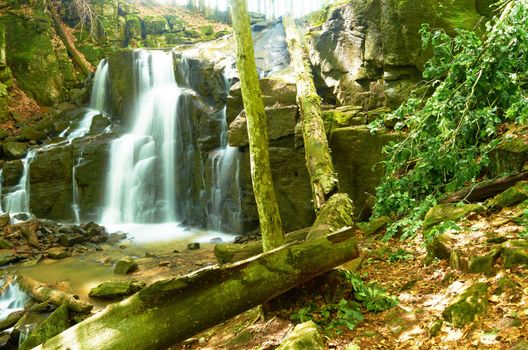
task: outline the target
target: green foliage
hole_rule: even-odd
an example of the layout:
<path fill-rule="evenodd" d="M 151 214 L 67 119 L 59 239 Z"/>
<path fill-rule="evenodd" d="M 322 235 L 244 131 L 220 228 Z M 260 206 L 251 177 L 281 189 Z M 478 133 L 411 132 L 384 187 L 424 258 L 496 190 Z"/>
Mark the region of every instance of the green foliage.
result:
<path fill-rule="evenodd" d="M 525 123 L 528 118 L 528 29 L 528 0 L 519 0 L 502 4 L 502 15 L 487 24 L 486 36 L 483 40 L 473 32 L 458 29 L 456 37 L 452 38 L 440 30 L 433 31 L 425 24 L 420 31 L 424 48 L 432 48 L 433 56 L 425 66 L 424 78 L 429 79 L 428 87 L 431 94 L 427 97 L 412 96 L 389 117 L 398 120 L 396 128 L 406 130 L 409 136 L 401 142 L 390 144 L 385 151 L 390 156 L 386 162 L 386 176 L 377 190 L 376 216 L 395 215 L 408 218 L 406 224 L 396 223 L 386 231 L 388 236 L 396 234 L 402 227 L 410 225 L 415 230 L 423 210 L 417 210 L 418 205 L 424 201 L 430 206 L 440 194 L 457 190 L 469 182 L 474 182 L 489 162 L 488 154 L 498 143 L 498 125 L 508 122 Z M 411 236 L 412 232 L 403 237 Z"/>
<path fill-rule="evenodd" d="M 357 274 L 349 272 L 345 272 L 345 276 L 350 282 L 354 291 L 354 297 L 365 307 L 367 311 L 378 312 L 387 310 L 397 305 L 398 301 L 396 297 L 390 295 L 384 290 L 380 288 L 373 282 L 367 283 L 363 281 L 361 277 Z"/>
<path fill-rule="evenodd" d="M 408 260 L 412 259 L 414 256 L 412 253 L 401 248 L 389 254 L 388 259 L 389 262 L 394 262 Z"/>
<path fill-rule="evenodd" d="M 364 319 L 361 309 L 371 312 L 380 312 L 391 308 L 399 303 L 397 298 L 389 295 L 386 291 L 376 286 L 375 283 L 365 283 L 359 275 L 349 272 L 344 272 L 344 276 L 350 284 L 353 293 L 354 301 L 341 299 L 336 303 L 327 303 L 320 306 L 313 302 L 309 303 L 295 312 L 291 314 L 291 320 L 295 322 L 301 323 L 312 320 L 326 332 L 333 333 L 340 333 L 345 329 L 353 330 L 359 322 Z"/>

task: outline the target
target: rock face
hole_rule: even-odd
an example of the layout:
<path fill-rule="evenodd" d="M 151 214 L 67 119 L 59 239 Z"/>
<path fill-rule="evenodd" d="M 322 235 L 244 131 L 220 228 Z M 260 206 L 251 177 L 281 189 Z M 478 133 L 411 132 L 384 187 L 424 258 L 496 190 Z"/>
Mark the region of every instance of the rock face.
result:
<path fill-rule="evenodd" d="M 370 111 L 379 107 L 397 107 L 421 78 L 421 70 L 428 52 L 423 52 L 418 31 L 423 23 L 428 23 L 435 28 L 443 28 L 452 34 L 455 28 L 472 29 L 481 17 L 477 11 L 475 1 L 467 0 L 453 2 L 449 0 L 436 1 L 432 0 L 391 0 L 387 1 L 375 0 L 355 0 L 332 9 L 327 15 L 327 21 L 310 33 L 311 59 L 315 66 L 318 88 L 328 101 L 343 105 L 356 105 Z"/>

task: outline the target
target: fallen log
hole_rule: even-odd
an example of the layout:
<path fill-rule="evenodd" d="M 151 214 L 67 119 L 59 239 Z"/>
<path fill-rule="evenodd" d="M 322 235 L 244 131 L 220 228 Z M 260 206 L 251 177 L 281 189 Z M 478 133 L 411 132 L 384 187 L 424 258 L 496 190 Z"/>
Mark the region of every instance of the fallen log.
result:
<path fill-rule="evenodd" d="M 110 305 L 102 311 L 47 341 L 36 349 L 104 350 L 155 349 L 164 349 L 197 333 L 271 299 L 359 255 L 353 229 L 347 228 L 330 235 L 313 240 L 295 244 L 288 244 L 246 260 L 232 264 L 209 267 L 183 277 L 159 281 L 120 303 Z"/>
<path fill-rule="evenodd" d="M 95 71 L 94 67 L 88 62 L 86 60 L 79 52 L 70 41 L 63 27 L 62 22 L 52 1 L 48 0 L 48 8 L 50 12 L 51 17 L 53 21 L 54 27 L 61 40 L 65 46 L 68 53 L 72 59 L 74 63 L 78 66 L 85 75 L 90 75 Z"/>
<path fill-rule="evenodd" d="M 297 103 L 300 109 L 306 162 L 311 181 L 314 207 L 317 213 L 333 194 L 339 192 L 339 185 L 337 175 L 334 169 L 323 120 L 322 113 L 321 99 L 317 93 L 311 72 L 310 64 L 304 41 L 300 35 L 294 20 L 288 16 L 283 16 L 282 20 L 288 45 L 292 66 L 296 75 L 297 97 Z"/>
<path fill-rule="evenodd" d="M 263 249 L 262 241 L 259 240 L 242 244 L 217 244 L 214 249 L 214 253 L 219 263 L 230 263 L 243 260 L 262 253 Z M 297 241 L 304 241 L 311 228 L 306 228 L 291 232 L 285 234 L 285 242 L 289 243 Z"/>
<path fill-rule="evenodd" d="M 25 276 L 18 274 L 16 277 L 16 281 L 20 288 L 31 296 L 36 300 L 41 302 L 48 301 L 52 304 L 57 306 L 66 305 L 70 310 L 81 313 L 89 313 L 94 306 L 87 302 L 80 300 L 78 296 L 53 289 L 42 283 Z"/>
<path fill-rule="evenodd" d="M 503 192 L 507 189 L 518 183 L 519 181 L 528 180 L 528 172 L 523 172 L 521 173 L 507 176 L 492 180 L 484 181 L 467 188 L 461 190 L 447 195 L 439 200 L 439 204 L 454 203 L 462 201 L 467 202 L 478 202 L 492 197 Z"/>

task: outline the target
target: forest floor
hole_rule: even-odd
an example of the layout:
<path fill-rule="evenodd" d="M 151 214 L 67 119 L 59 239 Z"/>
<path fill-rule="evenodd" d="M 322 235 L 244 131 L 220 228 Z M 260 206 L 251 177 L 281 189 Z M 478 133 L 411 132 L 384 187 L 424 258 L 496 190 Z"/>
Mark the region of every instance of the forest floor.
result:
<path fill-rule="evenodd" d="M 419 233 L 415 239 L 407 241 L 393 239 L 385 244 L 379 237 L 361 237 L 361 265 L 358 271 L 366 281 L 375 282 L 389 293 L 400 300 L 397 306 L 381 313 L 363 312 L 364 318 L 353 330 L 339 328 L 321 329 L 327 349 L 513 349 L 527 349 L 528 331 L 528 269 L 520 267 L 505 269 L 500 257 L 494 261 L 493 270 L 489 275 L 473 274 L 453 269 L 447 260 L 435 260 L 430 265 L 425 264 L 427 251 Z M 175 350 L 196 349 L 275 349 L 296 324 L 289 318 L 309 302 L 322 303 L 323 296 L 307 292 L 312 286 L 303 286 L 307 293 L 298 293 L 287 303 L 268 312 L 265 322 L 260 320 L 256 308 L 204 332 L 171 349 Z M 494 245 L 489 243 L 491 236 L 515 239 L 525 227 L 507 219 L 512 217 L 512 210 L 507 209 L 495 214 L 473 215 L 459 224 L 462 231 L 458 236 L 462 239 L 459 248 L 465 254 L 472 256 L 488 253 Z M 442 320 L 442 312 L 451 301 L 467 287 L 477 282 L 484 282 L 488 284 L 487 312 L 463 328 L 455 328 Z M 434 324 L 441 327 L 431 335 Z M 344 264 L 343 269 L 351 268 Z M 504 223 L 497 227 L 497 223 Z"/>

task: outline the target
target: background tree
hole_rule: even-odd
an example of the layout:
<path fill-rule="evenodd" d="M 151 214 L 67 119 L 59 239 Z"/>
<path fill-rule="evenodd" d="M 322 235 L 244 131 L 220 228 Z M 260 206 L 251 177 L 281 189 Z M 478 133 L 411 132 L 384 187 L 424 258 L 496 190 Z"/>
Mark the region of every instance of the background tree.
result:
<path fill-rule="evenodd" d="M 274 190 L 269 159 L 269 145 L 267 131 L 267 123 L 255 61 L 252 36 L 246 0 L 231 0 L 231 4 L 234 34 L 237 45 L 237 65 L 240 77 L 242 95 L 247 118 L 252 182 L 258 211 L 264 251 L 272 249 L 284 243 L 284 238 L 282 226 Z"/>

